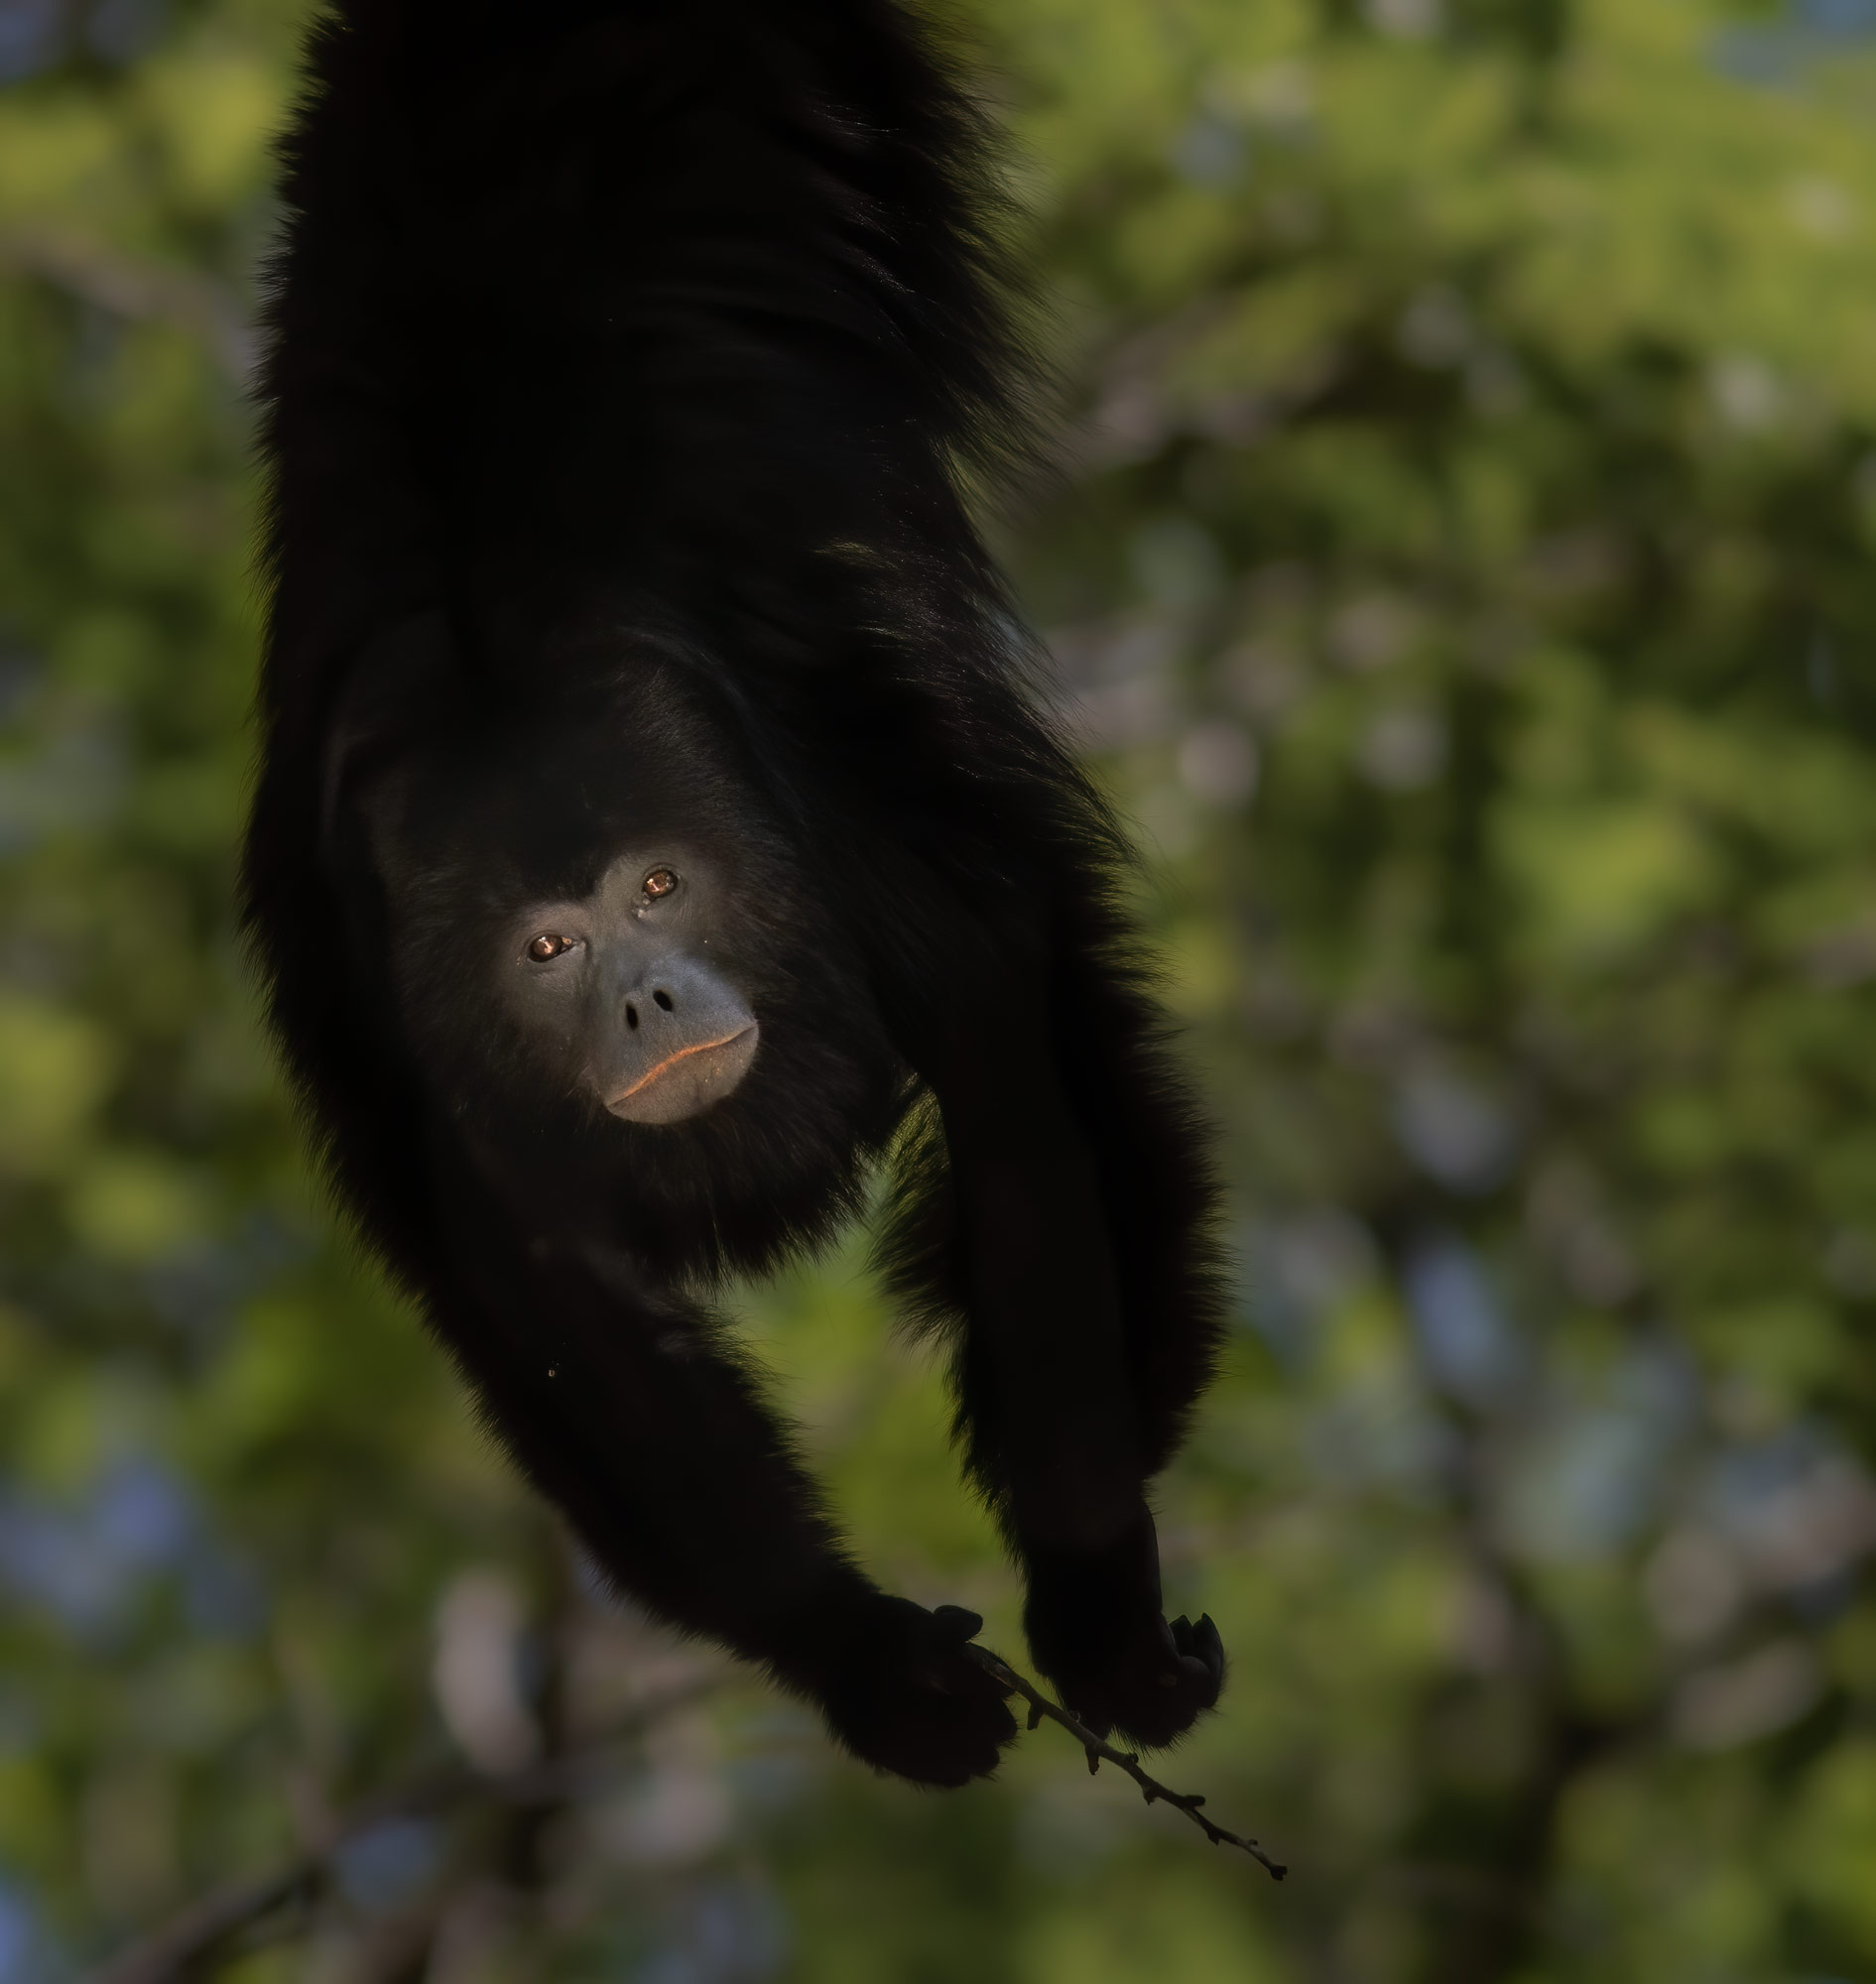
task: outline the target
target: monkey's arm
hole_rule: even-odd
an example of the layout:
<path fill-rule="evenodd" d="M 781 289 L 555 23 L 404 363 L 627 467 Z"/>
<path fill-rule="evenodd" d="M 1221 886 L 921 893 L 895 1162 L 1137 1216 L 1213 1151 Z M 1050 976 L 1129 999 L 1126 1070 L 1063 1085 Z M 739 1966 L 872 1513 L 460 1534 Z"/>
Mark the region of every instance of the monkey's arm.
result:
<path fill-rule="evenodd" d="M 443 1153 L 438 1168 L 448 1281 L 432 1292 L 429 1312 L 510 1454 L 568 1518 L 605 1572 L 622 1588 L 678 1628 L 704 1635 L 757 1663 L 821 1709 L 836 1737 L 861 1760 L 926 1784 L 955 1785 L 992 1770 L 1015 1725 L 990 1678 L 959 1650 L 981 1622 L 951 1607 L 935 1613 L 883 1592 L 854 1565 L 749 1371 L 726 1350 L 706 1314 L 647 1284 L 622 1252 L 569 1238 L 529 1246 L 467 1161 Z"/>

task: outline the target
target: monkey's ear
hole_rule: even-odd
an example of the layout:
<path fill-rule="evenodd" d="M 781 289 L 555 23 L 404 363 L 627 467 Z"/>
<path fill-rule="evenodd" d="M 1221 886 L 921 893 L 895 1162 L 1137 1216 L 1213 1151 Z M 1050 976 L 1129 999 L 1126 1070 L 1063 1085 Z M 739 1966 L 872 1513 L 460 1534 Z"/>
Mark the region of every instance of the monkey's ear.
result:
<path fill-rule="evenodd" d="M 457 652 L 445 613 L 438 609 L 401 620 L 375 635 L 360 648 L 346 674 L 328 723 L 321 775 L 321 845 L 328 865 L 344 863 L 346 846 L 368 794 L 384 775 L 451 722 L 461 683 Z"/>

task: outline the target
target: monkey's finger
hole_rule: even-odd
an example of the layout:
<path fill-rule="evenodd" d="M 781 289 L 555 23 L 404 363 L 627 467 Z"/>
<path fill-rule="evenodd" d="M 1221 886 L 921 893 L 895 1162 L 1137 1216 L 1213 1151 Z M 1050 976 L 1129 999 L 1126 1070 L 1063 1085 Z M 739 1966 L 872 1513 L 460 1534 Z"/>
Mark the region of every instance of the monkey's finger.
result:
<path fill-rule="evenodd" d="M 1181 1688 L 1185 1697 L 1196 1707 L 1207 1707 L 1215 1703 L 1220 1687 L 1219 1677 L 1206 1663 L 1194 1656 L 1181 1656 L 1179 1674 L 1175 1684 Z"/>
<path fill-rule="evenodd" d="M 1207 1615 L 1195 1626 L 1187 1625 L 1178 1636 L 1181 1649 L 1181 1666 L 1186 1685 L 1195 1693 L 1202 1694 L 1207 1705 L 1216 1700 L 1223 1683 L 1225 1659 L 1221 1641 L 1213 1624 Z"/>
<path fill-rule="evenodd" d="M 1163 1638 L 1174 1658 L 1170 1670 L 1161 1675 L 1161 1685 L 1170 1686 L 1179 1685 L 1189 1656 L 1194 1653 L 1194 1629 L 1188 1617 L 1182 1615 L 1163 1628 Z"/>
<path fill-rule="evenodd" d="M 943 1603 L 933 1610 L 932 1618 L 945 1636 L 961 1644 L 975 1638 L 982 1630 L 984 1622 L 981 1615 L 962 1607 Z"/>
<path fill-rule="evenodd" d="M 1209 1665 L 1216 1661 L 1221 1663 L 1223 1656 L 1222 1646 L 1215 1626 L 1207 1614 L 1195 1625 L 1184 1616 L 1173 1623 L 1173 1635 L 1180 1655 L 1197 1658 Z"/>
<path fill-rule="evenodd" d="M 1209 1614 L 1203 1614 L 1193 1631 L 1193 1643 L 1190 1651 L 1203 1661 L 1221 1680 L 1225 1664 L 1225 1655 L 1220 1635 Z"/>

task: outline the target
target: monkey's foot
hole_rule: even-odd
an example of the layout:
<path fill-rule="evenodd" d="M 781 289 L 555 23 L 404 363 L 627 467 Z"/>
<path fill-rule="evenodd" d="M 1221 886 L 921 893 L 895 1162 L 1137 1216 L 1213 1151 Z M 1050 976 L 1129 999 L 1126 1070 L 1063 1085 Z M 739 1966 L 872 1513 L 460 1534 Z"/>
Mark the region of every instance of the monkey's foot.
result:
<path fill-rule="evenodd" d="M 1145 1749 L 1160 1749 L 1174 1742 L 1218 1701 L 1225 1674 L 1225 1655 L 1219 1635 L 1208 1614 L 1194 1623 L 1183 1616 L 1170 1623 L 1156 1613 L 1139 1618 L 1126 1630 L 1071 1640 L 1031 1630 L 1038 1663 L 1055 1682 L 1065 1705 L 1096 1734 L 1106 1737 L 1116 1730 L 1124 1741 Z"/>

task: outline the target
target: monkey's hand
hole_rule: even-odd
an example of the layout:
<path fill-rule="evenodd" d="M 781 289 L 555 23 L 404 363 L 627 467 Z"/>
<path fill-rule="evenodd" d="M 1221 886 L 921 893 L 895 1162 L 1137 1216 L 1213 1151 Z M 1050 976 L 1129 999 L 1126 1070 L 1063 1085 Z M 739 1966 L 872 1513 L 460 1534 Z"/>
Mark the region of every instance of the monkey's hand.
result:
<path fill-rule="evenodd" d="M 1218 1631 L 1207 1614 L 1194 1623 L 1183 1617 L 1169 1623 L 1160 1611 L 1157 1559 L 1145 1564 L 1137 1540 L 1122 1550 L 1087 1557 L 1032 1561 L 1025 1624 L 1035 1663 L 1056 1684 L 1065 1705 L 1102 1738 L 1116 1729 L 1127 1742 L 1152 1750 L 1172 1744 L 1217 1701 L 1224 1679 L 1226 1660 Z"/>
<path fill-rule="evenodd" d="M 842 1630 L 812 1689 L 835 1738 L 860 1761 L 924 1786 L 954 1788 L 995 1771 L 1001 1747 L 1015 1737 L 1017 1724 L 1004 1702 L 1004 1690 L 962 1650 L 982 1627 L 980 1616 L 949 1604 L 930 1611 L 907 1599 L 879 1594 Z"/>

